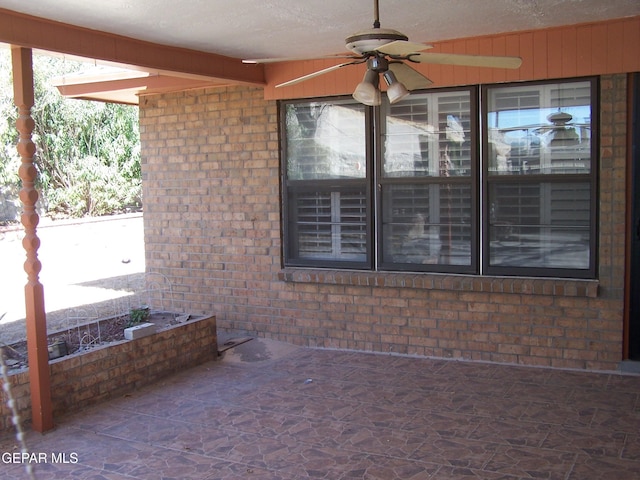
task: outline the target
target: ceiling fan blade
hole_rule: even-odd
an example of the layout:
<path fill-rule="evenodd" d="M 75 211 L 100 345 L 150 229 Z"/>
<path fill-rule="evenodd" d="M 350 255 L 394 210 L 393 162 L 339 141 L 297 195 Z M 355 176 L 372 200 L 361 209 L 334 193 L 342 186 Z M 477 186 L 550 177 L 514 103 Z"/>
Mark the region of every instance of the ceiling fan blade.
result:
<path fill-rule="evenodd" d="M 296 84 L 310 79 L 333 71 L 346 66 L 362 63 L 366 60 L 361 60 L 339 64 L 299 77 L 283 83 L 279 84 L 275 86 L 276 88 L 288 86 Z"/>
<path fill-rule="evenodd" d="M 347 58 L 351 59 L 355 59 L 360 58 L 353 55 L 324 55 L 326 56 L 310 57 L 277 57 L 271 58 L 249 59 L 243 59 L 241 63 L 250 64 L 260 64 L 273 63 L 295 61 L 301 61 L 323 59 L 343 59 Z"/>
<path fill-rule="evenodd" d="M 405 56 L 414 53 L 420 52 L 428 49 L 433 48 L 432 45 L 418 43 L 400 40 L 397 40 L 381 46 L 375 49 L 377 51 L 388 55 L 392 55 Z"/>
<path fill-rule="evenodd" d="M 452 65 L 481 67 L 500 68 L 515 69 L 521 67 L 522 59 L 518 57 L 494 56 L 472 55 L 464 55 L 448 53 L 417 53 L 411 56 L 411 61 L 415 61 L 421 63 L 426 63 Z"/>
<path fill-rule="evenodd" d="M 389 64 L 389 68 L 395 75 L 400 82 L 409 90 L 413 90 L 426 88 L 434 83 L 431 80 L 404 63 L 400 62 L 394 62 Z"/>

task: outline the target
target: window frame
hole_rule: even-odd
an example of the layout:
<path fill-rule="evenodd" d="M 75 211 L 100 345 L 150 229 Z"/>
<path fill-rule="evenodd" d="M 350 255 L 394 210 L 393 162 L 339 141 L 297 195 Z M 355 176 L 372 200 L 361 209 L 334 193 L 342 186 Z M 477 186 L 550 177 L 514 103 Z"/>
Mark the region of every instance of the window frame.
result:
<path fill-rule="evenodd" d="M 313 188 L 328 191 L 363 182 L 346 179 L 290 180 L 287 176 L 287 132 L 286 111 L 287 105 L 352 101 L 351 96 L 325 97 L 278 101 L 278 110 L 280 165 L 281 231 L 282 235 L 281 260 L 283 267 L 348 269 L 390 273 L 399 272 L 466 274 L 483 277 L 492 276 L 579 279 L 596 279 L 598 264 L 598 214 L 599 148 L 600 86 L 598 77 L 580 77 L 574 78 L 502 84 L 464 86 L 422 90 L 414 93 L 421 94 L 456 92 L 469 92 L 471 126 L 470 131 L 471 173 L 469 177 L 441 177 L 421 178 L 420 184 L 470 184 L 471 192 L 471 256 L 470 265 L 400 263 L 383 261 L 383 190 L 384 185 L 416 184 L 416 177 L 383 177 L 383 137 L 381 133 L 383 119 L 383 107 L 365 107 L 366 172 L 364 182 L 366 190 L 366 253 L 364 261 L 300 258 L 295 253 L 296 245 L 290 220 L 292 211 L 289 201 L 290 194 L 296 190 Z M 489 89 L 580 82 L 590 82 L 591 122 L 591 143 L 590 172 L 586 174 L 544 173 L 521 175 L 489 175 L 489 146 L 487 118 L 489 109 L 488 96 Z M 575 183 L 586 181 L 589 185 L 589 267 L 584 269 L 541 267 L 521 267 L 490 265 L 490 218 L 489 193 L 492 185 L 507 184 Z"/>
<path fill-rule="evenodd" d="M 417 95 L 423 94 L 427 95 L 434 94 L 440 95 L 455 92 L 468 93 L 470 106 L 469 112 L 471 124 L 470 133 L 470 165 L 471 171 L 469 176 L 458 176 L 444 177 L 440 176 L 408 177 L 396 176 L 385 177 L 383 173 L 384 149 L 382 138 L 383 107 L 375 108 L 376 124 L 380 126 L 376 131 L 379 138 L 374 137 L 375 145 L 375 165 L 376 211 L 381 213 L 375 216 L 377 247 L 375 251 L 377 270 L 390 272 L 394 271 L 407 272 L 477 274 L 479 270 L 478 220 L 479 220 L 478 183 L 479 161 L 480 163 L 477 121 L 474 126 L 473 120 L 478 117 L 478 86 L 464 86 L 416 91 Z M 389 262 L 384 262 L 384 240 L 382 218 L 384 196 L 382 190 L 384 185 L 418 185 L 469 185 L 471 193 L 470 214 L 470 261 L 468 265 L 441 264 L 428 264 Z M 389 108 L 388 102 L 385 108 Z"/>
<path fill-rule="evenodd" d="M 520 276 L 589 279 L 595 279 L 598 265 L 598 207 L 599 149 L 599 106 L 599 79 L 595 77 L 576 77 L 578 78 L 558 79 L 495 85 L 481 85 L 481 103 L 480 110 L 481 120 L 484 126 L 481 133 L 482 163 L 482 184 L 481 193 L 482 197 L 481 256 L 482 275 L 495 276 Z M 521 175 L 489 175 L 489 145 L 487 119 L 489 108 L 489 90 L 496 88 L 520 87 L 578 83 L 589 82 L 590 86 L 591 127 L 590 146 L 590 170 L 588 174 L 553 174 L 545 173 Z M 590 238 L 589 251 L 589 267 L 585 269 L 542 267 L 499 266 L 490 264 L 490 203 L 489 196 L 492 184 L 538 184 L 585 183 L 588 178 L 590 201 L 589 212 L 589 234 Z"/>
<path fill-rule="evenodd" d="M 374 136 L 372 118 L 373 113 L 371 108 L 365 106 L 364 111 L 366 173 L 364 179 L 340 179 L 332 178 L 316 180 L 290 180 L 287 175 L 286 110 L 287 105 L 309 104 L 314 102 L 335 104 L 347 101 L 357 103 L 351 96 L 341 96 L 328 99 L 321 98 L 313 99 L 303 99 L 279 102 L 278 114 L 279 126 L 280 165 L 282 245 L 282 266 L 293 267 L 312 267 L 346 269 L 356 269 L 373 270 L 373 225 L 374 221 L 371 192 L 373 175 L 371 165 L 374 146 Z M 327 192 L 338 191 L 365 184 L 367 210 L 366 219 L 365 261 L 341 260 L 334 260 L 323 258 L 301 258 L 296 253 L 299 247 L 298 243 L 292 233 L 293 229 L 289 220 L 295 213 L 289 204 L 289 193 L 300 189 L 301 191 L 313 189 Z"/>

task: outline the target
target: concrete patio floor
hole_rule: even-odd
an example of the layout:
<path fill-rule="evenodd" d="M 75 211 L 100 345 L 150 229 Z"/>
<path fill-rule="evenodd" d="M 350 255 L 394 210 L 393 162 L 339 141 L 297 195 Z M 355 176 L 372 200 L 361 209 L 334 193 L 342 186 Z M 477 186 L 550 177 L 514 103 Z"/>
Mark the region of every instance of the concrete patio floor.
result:
<path fill-rule="evenodd" d="M 48 462 L 34 463 L 36 479 L 282 479 L 475 479 L 628 480 L 640 478 L 640 375 L 577 372 L 302 348 L 256 338 L 226 352 L 221 359 L 168 378 L 163 382 L 57 420 L 57 429 L 44 435 L 29 431 L 26 435 L 27 448 Z M 28 478 L 23 465 L 0 460 L 0 478 L 7 479 Z M 15 436 L 0 436 L 0 452 L 7 461 L 7 453 L 18 451 Z M 67 463 L 52 463 L 53 454 L 63 453 Z"/>

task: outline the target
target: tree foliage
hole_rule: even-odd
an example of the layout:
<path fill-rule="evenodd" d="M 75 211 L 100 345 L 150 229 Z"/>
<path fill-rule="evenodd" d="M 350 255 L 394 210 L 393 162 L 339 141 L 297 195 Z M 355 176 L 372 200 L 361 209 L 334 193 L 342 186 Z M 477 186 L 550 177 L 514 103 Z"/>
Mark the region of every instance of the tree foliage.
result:
<path fill-rule="evenodd" d="M 35 104 L 31 112 L 36 124 L 32 137 L 36 147 L 34 162 L 38 170 L 38 184 L 44 208 L 49 214 L 69 216 L 102 215 L 122 211 L 126 206 L 141 204 L 141 182 L 138 119 L 138 108 L 132 106 L 63 98 L 51 83 L 52 78 L 86 68 L 86 64 L 50 56 L 34 55 L 34 82 Z M 20 161 L 16 148 L 18 133 L 15 127 L 17 112 L 13 102 L 10 51 L 0 49 L 0 188 L 17 192 L 20 182 L 17 174 Z"/>

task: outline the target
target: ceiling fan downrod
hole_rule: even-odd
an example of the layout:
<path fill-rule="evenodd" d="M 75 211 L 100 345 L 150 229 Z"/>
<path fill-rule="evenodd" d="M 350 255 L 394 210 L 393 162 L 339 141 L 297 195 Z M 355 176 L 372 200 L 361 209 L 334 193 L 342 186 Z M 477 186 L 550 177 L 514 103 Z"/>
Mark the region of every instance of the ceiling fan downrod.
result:
<path fill-rule="evenodd" d="M 374 19 L 373 28 L 380 28 L 379 13 L 379 4 L 378 0 L 374 0 Z"/>
<path fill-rule="evenodd" d="M 373 28 L 358 32 L 345 39 L 347 49 L 358 55 L 364 56 L 366 58 L 371 56 L 377 54 L 376 49 L 381 46 L 395 41 L 408 41 L 408 37 L 402 33 L 398 31 L 381 27 L 379 16 L 379 0 L 374 0 L 374 19 Z"/>

